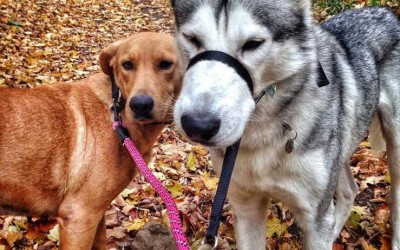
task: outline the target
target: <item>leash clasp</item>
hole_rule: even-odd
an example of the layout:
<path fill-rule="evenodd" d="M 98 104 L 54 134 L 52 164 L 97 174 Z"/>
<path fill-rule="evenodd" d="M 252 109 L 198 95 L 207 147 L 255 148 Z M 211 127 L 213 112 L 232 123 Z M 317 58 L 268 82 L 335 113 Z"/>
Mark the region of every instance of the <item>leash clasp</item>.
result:
<path fill-rule="evenodd" d="M 114 115 L 114 123 L 113 127 L 117 134 L 118 138 L 123 145 L 126 138 L 131 138 L 129 131 L 123 123 L 117 107 L 117 103 L 116 102 L 114 98 L 112 107 Z"/>
<path fill-rule="evenodd" d="M 207 236 L 204 237 L 199 248 L 199 250 L 215 250 L 217 248 L 218 244 L 218 239 L 219 239 L 218 235 L 217 235 L 213 237 Z"/>

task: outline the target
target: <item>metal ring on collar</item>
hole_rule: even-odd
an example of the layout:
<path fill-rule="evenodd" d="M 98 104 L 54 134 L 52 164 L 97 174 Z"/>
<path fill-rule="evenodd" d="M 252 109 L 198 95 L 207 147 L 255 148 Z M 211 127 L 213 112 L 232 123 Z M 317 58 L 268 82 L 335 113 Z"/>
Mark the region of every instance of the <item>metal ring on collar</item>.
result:
<path fill-rule="evenodd" d="M 296 130 L 292 128 L 292 127 L 289 123 L 285 122 L 283 124 L 283 137 L 287 140 L 291 140 L 293 141 L 297 139 L 298 134 Z M 286 134 L 288 133 L 291 132 L 293 133 L 290 135 Z"/>
<path fill-rule="evenodd" d="M 217 61 L 225 64 L 230 67 L 234 69 L 242 79 L 246 82 L 251 93 L 253 95 L 254 90 L 253 81 L 251 77 L 251 76 L 247 70 L 237 59 L 230 55 L 224 52 L 211 50 L 209 51 L 205 51 L 197 55 L 193 58 L 191 60 L 187 68 L 188 71 L 192 66 L 201 61 Z"/>

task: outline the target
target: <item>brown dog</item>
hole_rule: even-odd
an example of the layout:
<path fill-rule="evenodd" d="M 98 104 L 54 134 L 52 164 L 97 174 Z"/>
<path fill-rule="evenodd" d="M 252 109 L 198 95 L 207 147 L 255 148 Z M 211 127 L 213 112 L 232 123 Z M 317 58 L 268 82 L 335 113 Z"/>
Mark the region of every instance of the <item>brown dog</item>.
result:
<path fill-rule="evenodd" d="M 173 38 L 167 34 L 148 33 L 136 34 L 112 44 L 102 51 L 100 58 L 100 64 L 104 73 L 98 73 L 84 80 L 72 83 L 61 83 L 29 89 L 0 88 L 0 214 L 24 214 L 36 217 L 46 215 L 57 216 L 60 226 L 60 249 L 106 249 L 104 213 L 111 202 L 129 183 L 135 171 L 134 163 L 112 129 L 111 96 L 111 85 L 110 76 L 113 74 L 123 96 L 127 101 L 122 117 L 135 143 L 145 159 L 149 161 L 153 144 L 165 126 L 159 123 L 172 118 L 172 105 L 180 90 L 181 76 Z"/>

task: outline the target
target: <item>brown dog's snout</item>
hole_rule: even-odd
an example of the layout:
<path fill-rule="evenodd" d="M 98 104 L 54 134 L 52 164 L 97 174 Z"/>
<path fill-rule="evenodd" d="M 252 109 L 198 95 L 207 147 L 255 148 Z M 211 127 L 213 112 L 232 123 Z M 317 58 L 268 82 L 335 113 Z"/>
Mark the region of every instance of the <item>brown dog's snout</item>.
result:
<path fill-rule="evenodd" d="M 147 95 L 139 95 L 141 96 L 136 96 L 132 97 L 129 103 L 129 106 L 131 109 L 135 114 L 136 118 L 140 118 L 149 119 L 151 118 L 151 112 L 153 109 L 154 105 L 154 101 L 152 97 Z"/>

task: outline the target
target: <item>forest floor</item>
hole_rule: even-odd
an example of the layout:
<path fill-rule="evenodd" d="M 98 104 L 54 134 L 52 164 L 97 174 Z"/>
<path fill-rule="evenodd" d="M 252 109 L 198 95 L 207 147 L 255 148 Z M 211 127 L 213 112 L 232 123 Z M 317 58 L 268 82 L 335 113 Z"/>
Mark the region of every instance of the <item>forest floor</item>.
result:
<path fill-rule="evenodd" d="M 88 0 L 22 0 L 18 1 L 0 0 L 0 87 L 29 88 L 42 84 L 53 84 L 59 81 L 69 81 L 83 78 L 95 71 L 99 71 L 98 57 L 100 50 L 113 41 L 139 31 L 156 31 L 173 33 L 174 27 L 172 11 L 167 0 L 118 0 L 114 1 Z M 208 152 L 199 145 L 192 145 L 176 133 L 173 127 L 169 127 L 159 138 L 154 148 L 155 155 L 150 167 L 174 196 L 183 218 L 184 230 L 190 243 L 195 250 L 207 227 L 212 201 L 218 180 L 212 170 Z M 391 231 L 388 206 L 385 199 L 390 186 L 390 176 L 387 170 L 386 153 L 370 150 L 368 142 L 363 142 L 351 160 L 351 168 L 359 186 L 359 193 L 354 204 L 352 214 L 333 248 L 338 249 L 390 249 Z M 168 225 L 165 207 L 160 199 L 142 177 L 138 176 L 113 202 L 106 213 L 108 247 L 118 249 L 131 249 L 131 244 L 137 233 L 147 222 L 153 221 Z M 17 216 L 0 216 L 0 250 L 13 249 L 57 249 L 58 239 L 58 226 L 53 218 L 40 219 Z M 295 218 L 281 203 L 277 202 L 272 204 L 268 211 L 266 243 L 268 249 L 301 249 L 301 233 L 295 225 Z M 236 249 L 233 225 L 233 216 L 228 202 L 224 210 L 220 233 L 219 249 Z M 315 17 L 319 21 L 327 18 L 335 12 L 334 8 L 349 7 L 364 7 L 367 1 L 319 1 L 315 6 Z M 383 2 L 400 15 L 399 2 L 395 0 Z"/>

